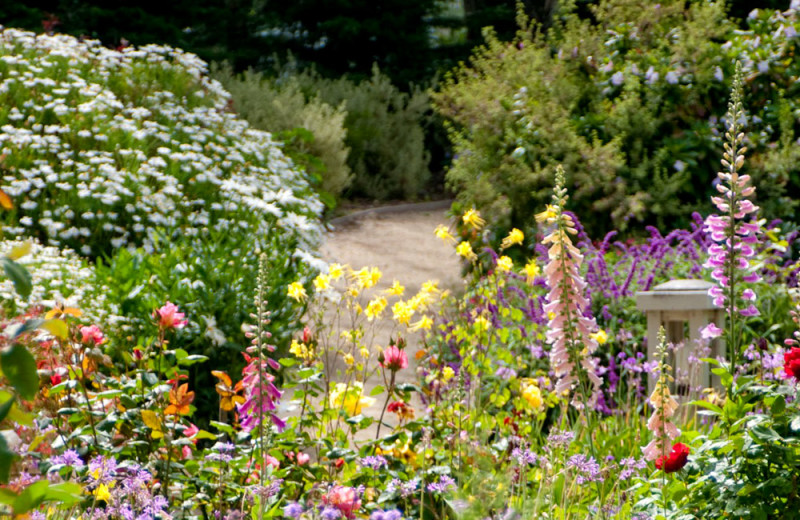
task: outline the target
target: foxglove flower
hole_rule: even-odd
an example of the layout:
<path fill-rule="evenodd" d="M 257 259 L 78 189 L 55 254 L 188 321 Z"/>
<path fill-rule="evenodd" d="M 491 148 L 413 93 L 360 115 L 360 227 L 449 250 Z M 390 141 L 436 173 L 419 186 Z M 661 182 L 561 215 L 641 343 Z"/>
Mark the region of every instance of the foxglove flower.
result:
<path fill-rule="evenodd" d="M 725 309 L 729 317 L 728 340 L 734 365 L 738 352 L 736 315 L 747 317 L 756 316 L 760 313 L 752 302 L 757 298 L 751 289 L 740 289 L 743 282 L 753 283 L 759 280 L 759 275 L 752 271 L 748 259 L 756 254 L 755 246 L 758 242 L 759 225 L 754 217 L 759 208 L 748 198 L 754 194 L 755 188 L 749 185 L 750 175 L 740 175 L 739 171 L 744 163 L 744 154 L 742 123 L 745 119 L 742 103 L 742 77 L 741 64 L 737 64 L 732 94 L 726 119 L 727 127 L 725 149 L 722 162 L 724 171 L 718 172 L 718 183 L 716 187 L 720 195 L 711 198 L 722 215 L 709 215 L 705 222 L 705 228 L 715 243 L 708 247 L 709 257 L 703 267 L 712 268 L 712 277 L 719 284 L 709 289 L 709 295 L 713 298 L 714 304 Z"/>
<path fill-rule="evenodd" d="M 558 379 L 554 391 L 560 395 L 570 391 L 576 384 L 580 384 L 588 402 L 593 402 L 601 383 L 592 355 L 599 343 L 592 336 L 598 329 L 595 320 L 584 315 L 584 310 L 590 306 L 585 294 L 587 285 L 578 271 L 584 258 L 569 237 L 577 234 L 573 219 L 563 211 L 568 196 L 564 187 L 564 170 L 559 166 L 556 173 L 556 184 L 553 197 L 553 204 L 548 206 L 546 211 L 535 216 L 538 222 L 554 225 L 554 230 L 544 238 L 542 243 L 548 246 L 548 263 L 544 270 L 549 292 L 543 310 L 550 318 L 546 340 L 551 346 L 550 359 L 552 369 Z M 588 384 L 593 387 L 590 394 Z"/>
<path fill-rule="evenodd" d="M 678 407 L 678 403 L 671 395 L 669 384 L 672 378 L 668 375 L 669 367 L 665 362 L 667 348 L 665 331 L 663 327 L 659 331 L 658 339 L 659 368 L 660 376 L 650 397 L 649 401 L 654 410 L 647 424 L 647 427 L 655 436 L 643 450 L 645 460 L 656 461 L 658 466 L 660 460 L 663 465 L 663 459 L 669 455 L 672 448 L 672 441 L 680 435 L 680 431 L 671 421 Z"/>

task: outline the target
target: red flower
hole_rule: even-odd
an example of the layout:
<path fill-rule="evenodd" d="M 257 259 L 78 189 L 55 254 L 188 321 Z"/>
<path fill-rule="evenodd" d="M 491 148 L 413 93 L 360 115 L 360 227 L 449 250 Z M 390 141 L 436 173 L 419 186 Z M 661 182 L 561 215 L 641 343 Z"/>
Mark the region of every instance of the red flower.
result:
<path fill-rule="evenodd" d="M 656 469 L 663 469 L 665 473 L 672 473 L 680 470 L 686 465 L 690 451 L 689 447 L 682 443 L 677 443 L 673 445 L 671 453 L 667 456 L 659 457 L 655 462 Z"/>
<path fill-rule="evenodd" d="M 800 381 L 800 347 L 792 347 L 790 351 L 784 353 L 784 371 L 787 378 L 792 377 L 796 380 Z"/>

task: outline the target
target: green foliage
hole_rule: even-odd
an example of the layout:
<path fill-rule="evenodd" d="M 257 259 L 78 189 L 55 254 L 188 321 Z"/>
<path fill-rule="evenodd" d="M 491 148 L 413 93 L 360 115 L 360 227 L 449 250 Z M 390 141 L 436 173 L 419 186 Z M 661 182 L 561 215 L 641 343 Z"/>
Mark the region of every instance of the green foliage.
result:
<path fill-rule="evenodd" d="M 456 157 L 446 179 L 462 203 L 482 208 L 499 228 L 521 227 L 531 222 L 533 212 L 545 204 L 554 167 L 564 164 L 575 210 L 594 236 L 613 228 L 625 229 L 635 223 L 654 224 L 662 228 L 685 224 L 691 212 L 707 206 L 721 146 L 721 122 L 735 58 L 742 61 L 747 72 L 747 104 L 760 114 L 748 120 L 750 160 L 748 170 L 757 184 L 766 217 L 792 217 L 796 203 L 788 195 L 798 180 L 793 114 L 797 109 L 793 96 L 798 65 L 792 57 L 796 43 L 791 33 L 800 27 L 794 9 L 785 13 L 759 10 L 748 22 L 750 31 L 741 31 L 725 16 L 724 3 L 667 1 L 645 7 L 629 0 L 606 0 L 593 7 L 593 20 L 582 19 L 566 8 L 546 33 L 527 28 L 508 44 L 486 32 L 486 44 L 475 52 L 471 61 L 449 75 L 440 92 L 433 95 L 436 110 L 449 120 Z"/>
<path fill-rule="evenodd" d="M 335 106 L 325 103 L 317 96 L 306 99 L 295 77 L 290 77 L 282 81 L 267 79 L 261 74 L 250 71 L 235 77 L 230 66 L 212 67 L 212 77 L 220 82 L 232 96 L 234 110 L 256 128 L 275 133 L 285 142 L 283 150 L 297 163 L 302 164 L 308 173 L 319 179 L 320 189 L 338 199 L 351 182 L 352 176 L 347 162 L 349 150 L 345 143 L 347 131 L 344 125 L 347 114 L 343 102 Z M 299 138 L 292 140 L 287 139 L 295 129 L 303 129 L 310 134 L 308 139 Z"/>
<path fill-rule="evenodd" d="M 348 196 L 384 200 L 394 198 L 412 199 L 420 195 L 426 187 L 430 174 L 428 167 L 429 155 L 425 148 L 424 126 L 429 105 L 428 95 L 417 87 L 409 94 L 400 91 L 376 66 L 373 70 L 371 78 L 357 83 L 345 78 L 327 79 L 314 72 L 304 71 L 288 81 L 296 81 L 308 98 L 317 97 L 332 106 L 344 105 L 347 113 L 345 124 L 347 131 L 346 142 L 350 149 L 348 163 L 354 175 L 351 187 L 347 192 Z"/>

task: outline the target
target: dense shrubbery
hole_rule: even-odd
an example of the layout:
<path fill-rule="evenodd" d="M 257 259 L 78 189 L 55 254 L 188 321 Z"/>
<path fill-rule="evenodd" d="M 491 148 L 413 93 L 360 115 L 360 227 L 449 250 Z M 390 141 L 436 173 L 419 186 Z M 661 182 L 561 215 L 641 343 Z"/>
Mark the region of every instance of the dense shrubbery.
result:
<path fill-rule="evenodd" d="M 220 82 L 231 95 L 234 110 L 256 128 L 276 133 L 284 139 L 284 152 L 303 165 L 310 174 L 320 179 L 320 189 L 336 198 L 340 197 L 343 191 L 349 187 L 352 177 L 347 161 L 349 152 L 346 142 L 347 132 L 344 125 L 347 114 L 343 103 L 333 106 L 324 102 L 318 97 L 307 98 L 301 90 L 296 78 L 290 77 L 281 82 L 266 79 L 262 75 L 248 71 L 240 76 L 234 76 L 230 67 L 225 66 L 212 70 L 212 77 Z M 308 136 L 296 133 L 298 129 L 308 132 Z"/>
<path fill-rule="evenodd" d="M 306 150 L 326 166 L 325 172 L 311 166 L 311 170 L 322 174 L 322 188 L 337 196 L 342 190 L 345 197 L 384 200 L 398 198 L 414 199 L 422 194 L 430 177 L 428 153 L 425 149 L 425 127 L 430 98 L 418 88 L 408 94 L 402 92 L 375 68 L 371 79 L 357 82 L 345 78 L 327 79 L 312 71 L 295 72 L 291 66 L 285 66 L 277 78 L 269 79 L 258 74 L 248 73 L 236 79 L 223 72 L 217 76 L 231 89 L 235 108 L 256 127 L 272 130 L 287 130 L 300 126 L 314 135 L 306 145 L 301 138 L 298 146 L 289 145 L 291 149 Z M 339 126 L 344 113 L 344 131 Z M 285 105 L 281 107 L 269 107 L 269 103 Z M 347 167 L 341 164 L 346 155 Z M 353 172 L 351 178 L 347 168 Z"/>
<path fill-rule="evenodd" d="M 501 230 L 532 224 L 531 216 L 547 199 L 554 166 L 564 164 L 576 211 L 595 234 L 646 222 L 664 227 L 687 223 L 690 214 L 706 205 L 716 169 L 716 151 L 720 145 L 725 94 L 730 86 L 733 59 L 741 59 L 747 75 L 749 107 L 760 115 L 753 119 L 748 145 L 753 156 L 748 168 L 760 190 L 759 199 L 768 218 L 792 217 L 797 206 L 790 193 L 800 187 L 795 130 L 797 60 L 793 59 L 800 25 L 796 11 L 753 11 L 747 22 L 751 30 L 740 31 L 725 17 L 724 2 L 664 2 L 646 5 L 625 0 L 609 0 L 596 6 L 594 23 L 564 11 L 546 35 L 526 28 L 513 43 L 500 42 L 488 32 L 486 45 L 475 53 L 471 62 L 454 72 L 433 99 L 439 112 L 451 120 L 456 159 L 447 180 L 462 202 L 484 208 Z"/>

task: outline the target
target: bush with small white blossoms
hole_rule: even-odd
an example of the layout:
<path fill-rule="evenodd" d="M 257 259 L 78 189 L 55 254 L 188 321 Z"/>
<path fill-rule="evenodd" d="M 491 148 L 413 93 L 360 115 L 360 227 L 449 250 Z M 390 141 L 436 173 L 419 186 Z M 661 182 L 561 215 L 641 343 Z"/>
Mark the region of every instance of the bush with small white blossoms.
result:
<path fill-rule="evenodd" d="M 321 234 L 319 219 L 323 206 L 302 171 L 294 166 L 268 132 L 254 130 L 230 111 L 230 95 L 206 75 L 207 65 L 192 54 L 156 44 L 119 50 L 105 48 L 97 41 L 5 29 L 0 34 L 0 188 L 13 199 L 14 208 L 3 214 L 5 237 L 35 237 L 45 245 L 71 249 L 98 262 L 99 282 L 111 288 L 104 296 L 149 333 L 153 330 L 143 317 L 167 295 L 188 310 L 192 320 L 175 344 L 211 355 L 227 343 L 226 361 L 242 362 L 237 353 L 246 343 L 240 325 L 250 311 L 258 255 L 252 251 L 268 252 L 273 288 L 317 266 L 315 252 Z M 277 334 L 287 338 L 292 329 L 281 310 L 284 297 L 278 289 L 268 297 L 274 302 Z"/>

